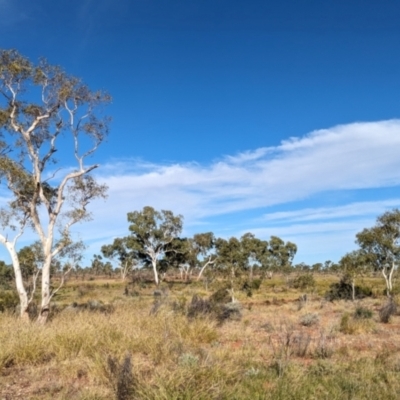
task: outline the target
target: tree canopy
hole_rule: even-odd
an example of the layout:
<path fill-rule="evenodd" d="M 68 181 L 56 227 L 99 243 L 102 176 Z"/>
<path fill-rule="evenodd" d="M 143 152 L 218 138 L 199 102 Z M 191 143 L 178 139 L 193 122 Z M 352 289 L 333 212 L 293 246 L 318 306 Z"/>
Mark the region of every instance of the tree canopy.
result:
<path fill-rule="evenodd" d="M 36 65 L 14 50 L 0 50 L 0 171 L 1 185 L 9 192 L 11 199 L 6 207 L 0 210 L 0 223 L 4 231 L 12 229 L 15 231 L 13 238 L 7 233 L 0 235 L 0 241 L 7 249 L 12 260 L 21 307 L 21 315 L 27 315 L 28 300 L 21 273 L 16 247 L 17 241 L 27 227 L 34 227 L 43 251 L 40 322 L 47 320 L 52 295 L 50 283 L 51 279 L 50 268 L 53 259 L 72 243 L 70 232 L 71 226 L 90 217 L 87 206 L 93 199 L 105 196 L 106 186 L 97 183 L 90 173 L 99 165 L 86 163 L 86 159 L 95 152 L 108 133 L 109 118 L 103 114 L 103 108 L 110 100 L 109 94 L 99 91 L 92 91 L 78 78 L 68 75 L 58 66 L 51 65 L 43 58 Z M 71 156 L 67 165 L 60 165 L 59 148 L 63 148 L 62 161 Z"/>

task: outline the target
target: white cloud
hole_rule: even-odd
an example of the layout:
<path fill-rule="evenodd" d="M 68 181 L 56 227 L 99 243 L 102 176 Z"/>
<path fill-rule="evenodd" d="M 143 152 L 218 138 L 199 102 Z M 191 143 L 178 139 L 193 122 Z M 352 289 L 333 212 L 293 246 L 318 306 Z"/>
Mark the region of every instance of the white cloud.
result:
<path fill-rule="evenodd" d="M 375 216 L 382 212 L 382 210 L 393 208 L 400 208 L 400 198 L 393 199 L 378 201 L 368 201 L 351 203 L 343 206 L 333 207 L 307 208 L 299 210 L 291 211 L 269 213 L 264 215 L 263 220 L 268 222 L 271 221 L 280 222 L 284 223 L 286 221 L 294 222 L 305 221 L 311 221 L 342 218 L 351 218 L 366 215 L 373 215 Z"/>
<path fill-rule="evenodd" d="M 208 165 L 201 165 L 197 163 L 151 164 L 138 160 L 117 160 L 101 167 L 98 171 L 98 178 L 109 185 L 109 197 L 106 203 L 99 201 L 91 205 L 95 220 L 75 227 L 81 238 L 91 244 L 90 252 L 99 251 L 100 244 L 110 242 L 113 237 L 128 234 L 127 212 L 138 210 L 147 205 L 160 209 L 167 209 L 185 216 L 185 234 L 211 230 L 228 235 L 237 235 L 248 230 L 263 236 L 276 235 L 299 244 L 299 257 L 311 257 L 334 258 L 341 250 L 354 247 L 354 234 L 364 227 L 373 224 L 376 216 L 389 208 L 399 206 L 399 198 L 389 199 L 380 194 L 375 201 L 366 202 L 361 198 L 337 207 L 321 202 L 301 210 L 279 211 L 279 205 L 293 203 L 329 191 L 331 200 L 343 190 L 375 189 L 377 194 L 381 188 L 400 186 L 400 120 L 348 124 L 313 132 L 306 136 L 287 140 L 276 146 L 246 151 L 234 156 L 227 156 Z M 278 208 L 277 212 L 265 214 L 270 206 Z"/>
<path fill-rule="evenodd" d="M 109 168 L 105 168 L 106 173 L 103 177 L 110 187 L 110 197 L 109 202 L 118 201 L 122 208 L 126 205 L 132 209 L 136 209 L 148 204 L 161 208 L 170 208 L 192 219 L 269 206 L 300 200 L 325 191 L 386 187 L 400 184 L 400 159 L 398 152 L 400 145 L 400 120 L 350 124 L 314 132 L 302 138 L 293 138 L 273 148 L 264 149 L 243 153 L 235 157 L 227 157 L 208 166 L 202 166 L 197 164 L 145 165 L 139 162 L 120 163 L 117 171 L 109 173 Z"/>

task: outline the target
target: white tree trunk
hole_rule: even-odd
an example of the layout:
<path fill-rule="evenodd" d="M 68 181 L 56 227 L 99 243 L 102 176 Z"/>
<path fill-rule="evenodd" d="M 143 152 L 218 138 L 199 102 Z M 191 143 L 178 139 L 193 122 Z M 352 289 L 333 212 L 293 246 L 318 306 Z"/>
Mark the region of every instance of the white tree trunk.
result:
<path fill-rule="evenodd" d="M 389 274 L 387 274 L 385 268 L 382 268 L 382 274 L 385 280 L 386 286 L 387 296 L 389 297 L 392 291 L 392 279 L 395 267 L 395 263 L 393 262 L 392 261 L 392 265 L 389 271 Z"/>
<path fill-rule="evenodd" d="M 29 321 L 29 316 L 28 311 L 29 301 L 27 293 L 24 284 L 22 276 L 22 272 L 21 270 L 17 252 L 16 252 L 14 243 L 10 242 L 6 242 L 6 247 L 9 253 L 11 258 L 14 271 L 15 279 L 16 286 L 19 298 L 20 308 L 20 316 L 24 321 Z"/>
<path fill-rule="evenodd" d="M 125 281 L 128 274 L 130 267 L 129 269 L 129 264 L 126 260 L 126 262 L 121 264 L 121 277 L 123 281 Z"/>
<path fill-rule="evenodd" d="M 214 264 L 215 260 L 213 261 L 211 261 L 211 256 L 209 259 L 204 265 L 201 269 L 198 275 L 197 280 L 200 280 L 204 271 L 208 265 L 213 264 Z"/>
<path fill-rule="evenodd" d="M 159 286 L 159 279 L 157 269 L 157 261 L 156 259 L 152 259 L 152 264 L 154 276 L 154 278 L 156 286 Z"/>
<path fill-rule="evenodd" d="M 50 277 L 50 270 L 52 258 L 49 254 L 45 257 L 45 261 L 42 268 L 42 275 L 41 298 L 41 306 L 37 321 L 40 325 L 46 323 L 50 310 L 50 302 L 52 295 L 51 296 Z"/>

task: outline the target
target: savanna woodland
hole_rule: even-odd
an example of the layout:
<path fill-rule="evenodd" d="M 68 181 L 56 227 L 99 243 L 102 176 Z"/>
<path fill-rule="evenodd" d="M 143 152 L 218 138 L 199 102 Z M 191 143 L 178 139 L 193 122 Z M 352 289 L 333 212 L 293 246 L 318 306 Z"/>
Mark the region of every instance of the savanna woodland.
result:
<path fill-rule="evenodd" d="M 157 210 L 149 206 L 127 213 L 126 236 L 115 238 L 101 247 L 101 254 L 94 254 L 90 265 L 82 264 L 85 243 L 71 235 L 71 227 L 90 218 L 89 204 L 96 199 L 106 197 L 107 187 L 97 181 L 93 173 L 99 165 L 87 162 L 108 135 L 109 121 L 105 107 L 111 100 L 107 93 L 92 90 L 81 81 L 43 59 L 35 64 L 14 50 L 1 50 L 0 55 L 0 169 L 2 197 L 0 242 L 11 260 L 0 262 L 0 398 L 6 399 L 398 399 L 400 391 L 400 316 L 397 305 L 400 288 L 397 274 L 400 258 L 400 211 L 396 209 L 378 215 L 375 226 L 367 227 L 356 235 L 357 250 L 344 255 L 338 263 L 323 260 L 313 266 L 295 262 L 297 246 L 274 235 L 264 241 L 250 232 L 238 237 L 218 238 L 211 232 L 201 232 L 189 237 L 182 237 L 184 217 L 167 210 Z M 26 233 L 35 238 L 29 246 L 20 246 L 18 242 Z M 69 149 L 69 159 L 58 158 L 57 149 Z"/>

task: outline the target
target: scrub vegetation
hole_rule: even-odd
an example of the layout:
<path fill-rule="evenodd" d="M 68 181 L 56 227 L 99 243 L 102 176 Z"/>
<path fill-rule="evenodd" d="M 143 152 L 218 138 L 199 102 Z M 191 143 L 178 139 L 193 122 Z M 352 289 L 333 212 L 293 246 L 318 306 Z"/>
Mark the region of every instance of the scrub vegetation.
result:
<path fill-rule="evenodd" d="M 249 232 L 240 237 L 218 238 L 211 232 L 198 233 L 190 237 L 182 237 L 183 216 L 149 206 L 127 213 L 127 234 L 103 245 L 100 254 L 94 254 L 90 265 L 82 266 L 85 243 L 73 239 L 72 227 L 91 218 L 87 207 L 91 202 L 106 197 L 107 187 L 97 182 L 92 172 L 100 165 L 86 162 L 107 137 L 109 119 L 102 110 L 111 100 L 107 93 L 91 90 L 77 78 L 67 75 L 60 67 L 50 65 L 44 59 L 34 64 L 14 50 L 0 50 L 0 191 L 5 199 L 0 210 L 0 243 L 7 251 L 12 264 L 0 260 L 0 399 L 7 399 L 258 399 L 397 399 L 400 392 L 400 319 L 397 304 L 400 290 L 396 275 L 400 260 L 400 210 L 394 209 L 379 216 L 374 226 L 356 235 L 357 250 L 344 255 L 338 263 L 295 264 L 296 244 L 273 235 L 266 241 Z M 17 243 L 28 230 L 33 231 L 38 240 L 22 248 Z M 63 157 L 58 158 L 58 149 L 63 149 Z"/>
<path fill-rule="evenodd" d="M 235 312 L 229 313 L 230 296 L 220 296 L 225 280 L 215 279 L 206 291 L 203 282 L 181 280 L 179 274 L 171 275 L 155 290 L 151 275 L 143 274 L 142 280 L 123 282 L 119 276 L 111 278 L 100 276 L 72 277 L 57 294 L 50 319 L 44 327 L 33 322 L 28 324 L 14 314 L 11 308 L 0 314 L 0 391 L 2 398 L 13 399 L 259 399 L 339 398 L 396 399 L 400 388 L 400 317 L 395 311 L 387 324 L 379 317 L 387 302 L 384 283 L 379 277 L 369 276 L 363 278 L 362 284 L 371 289 L 372 295 L 356 301 L 342 300 L 329 301 L 325 299 L 326 289 L 339 280 L 332 274 L 314 273 L 315 284 L 304 302 L 304 292 L 287 283 L 286 276 L 279 274 L 263 281 L 249 298 L 245 289 L 238 291 Z"/>

